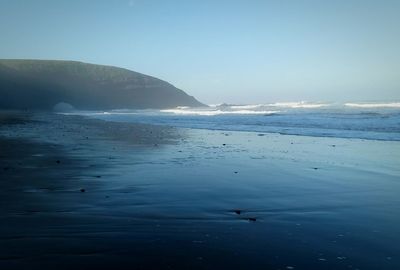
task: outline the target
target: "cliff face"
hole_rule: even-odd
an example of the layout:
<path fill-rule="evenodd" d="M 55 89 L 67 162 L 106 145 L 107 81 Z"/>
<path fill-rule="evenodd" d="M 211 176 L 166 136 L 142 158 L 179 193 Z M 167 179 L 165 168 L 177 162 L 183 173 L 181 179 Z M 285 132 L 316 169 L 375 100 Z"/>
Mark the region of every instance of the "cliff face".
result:
<path fill-rule="evenodd" d="M 156 78 L 121 68 L 70 61 L 24 60 L 0 60 L 0 109 L 19 109 L 48 110 L 58 103 L 63 102 L 71 104 L 77 109 L 86 110 L 133 109 L 156 108 L 167 108 L 179 106 L 205 106 L 181 90 L 166 82 Z"/>

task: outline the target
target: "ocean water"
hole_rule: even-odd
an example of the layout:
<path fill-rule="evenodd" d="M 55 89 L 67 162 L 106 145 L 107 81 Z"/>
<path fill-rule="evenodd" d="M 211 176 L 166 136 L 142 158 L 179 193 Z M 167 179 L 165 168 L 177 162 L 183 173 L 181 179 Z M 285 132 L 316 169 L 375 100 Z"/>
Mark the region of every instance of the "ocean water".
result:
<path fill-rule="evenodd" d="M 291 135 L 298 135 L 324 137 L 351 138 L 392 141 L 400 141 L 400 102 L 384 103 L 320 103 L 298 102 L 245 105 L 223 104 L 214 105 L 204 108 L 177 107 L 173 109 L 159 110 L 117 110 L 102 112 L 80 112 L 82 114 L 106 120 L 128 122 L 135 122 L 166 125 L 189 128 L 234 131 L 246 131 L 264 133 L 277 133 Z"/>

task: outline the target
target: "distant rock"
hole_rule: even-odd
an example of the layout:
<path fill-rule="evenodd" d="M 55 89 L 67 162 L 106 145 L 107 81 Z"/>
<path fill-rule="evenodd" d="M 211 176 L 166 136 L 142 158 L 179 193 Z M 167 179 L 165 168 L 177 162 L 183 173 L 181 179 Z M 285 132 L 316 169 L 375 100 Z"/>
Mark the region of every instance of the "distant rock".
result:
<path fill-rule="evenodd" d="M 57 103 L 53 108 L 53 111 L 58 112 L 70 112 L 75 110 L 75 109 L 71 104 L 63 102 L 59 102 L 61 103 Z"/>
<path fill-rule="evenodd" d="M 189 106 L 193 107 L 206 106 L 169 83 L 153 77 L 125 69 L 116 67 L 90 64 L 72 61 L 40 60 L 0 60 L 0 109 L 9 109 L 52 110 L 55 104 L 61 102 L 65 104 L 72 104 L 79 110 L 139 109 L 154 108 L 170 108 L 180 106 Z M 62 109 L 67 108 L 62 105 Z"/>

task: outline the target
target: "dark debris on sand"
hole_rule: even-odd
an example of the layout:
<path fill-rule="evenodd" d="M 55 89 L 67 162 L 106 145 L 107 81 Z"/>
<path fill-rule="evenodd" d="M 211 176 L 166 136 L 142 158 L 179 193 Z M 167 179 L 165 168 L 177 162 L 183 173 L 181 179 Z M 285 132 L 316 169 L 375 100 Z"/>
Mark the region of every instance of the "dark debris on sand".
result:
<path fill-rule="evenodd" d="M 236 209 L 232 211 L 238 215 L 240 215 L 242 212 L 243 211 L 239 209 Z"/>

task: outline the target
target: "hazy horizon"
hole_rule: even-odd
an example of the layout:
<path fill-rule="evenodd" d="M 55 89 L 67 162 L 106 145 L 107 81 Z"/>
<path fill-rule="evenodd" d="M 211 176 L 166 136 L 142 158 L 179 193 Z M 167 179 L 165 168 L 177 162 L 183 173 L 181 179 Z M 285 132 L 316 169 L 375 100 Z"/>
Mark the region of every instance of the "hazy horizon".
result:
<path fill-rule="evenodd" d="M 311 101 L 334 102 L 359 101 L 400 101 L 400 30 L 400 1 L 336 1 L 332 3 L 313 1 L 220 1 L 216 3 L 209 1 L 195 2 L 175 1 L 116 1 L 112 3 L 105 1 L 88 1 L 84 3 L 61 1 L 4 1 L 0 2 L 0 28 L 2 35 L 0 58 L 70 60 L 122 67 L 159 78 L 169 82 L 205 103 L 233 103 L 248 104 L 287 101 Z"/>

